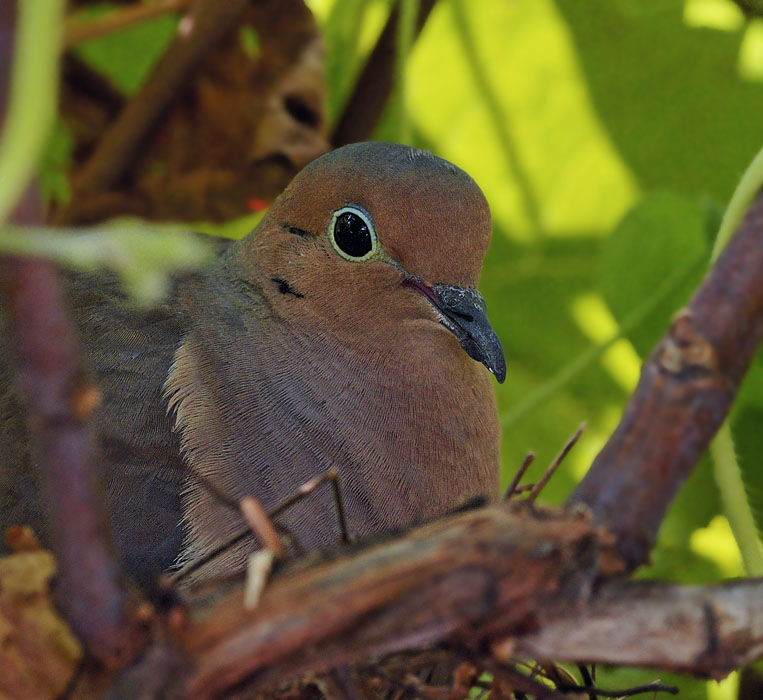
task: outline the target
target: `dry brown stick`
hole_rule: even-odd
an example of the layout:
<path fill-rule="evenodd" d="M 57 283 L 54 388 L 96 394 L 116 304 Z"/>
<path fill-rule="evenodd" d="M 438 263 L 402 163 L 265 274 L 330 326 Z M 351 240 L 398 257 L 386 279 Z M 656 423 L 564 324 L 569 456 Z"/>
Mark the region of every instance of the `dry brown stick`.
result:
<path fill-rule="evenodd" d="M 271 550 L 276 558 L 283 558 L 287 555 L 284 546 L 271 519 L 259 500 L 250 496 L 242 498 L 239 505 L 242 515 L 249 528 L 259 541 L 263 548 Z"/>
<path fill-rule="evenodd" d="M 646 560 L 666 510 L 727 414 L 733 398 L 763 336 L 763 196 L 759 195 L 747 213 L 741 225 L 685 309 L 678 314 L 668 332 L 644 365 L 639 383 L 617 428 L 572 496 L 571 501 L 585 503 L 592 509 L 596 523 L 607 525 L 615 534 L 630 569 L 635 568 Z"/>
<path fill-rule="evenodd" d="M 147 80 L 100 140 L 93 154 L 81 170 L 75 184 L 77 191 L 90 193 L 107 190 L 116 184 L 130 168 L 140 146 L 174 99 L 188 83 L 201 61 L 232 27 L 245 10 L 251 0 L 197 0 L 182 21 L 178 34 Z"/>
<path fill-rule="evenodd" d="M 309 480 L 300 486 L 292 495 L 288 496 L 273 508 L 269 513 L 265 513 L 265 518 L 272 523 L 273 519 L 313 492 L 320 486 L 328 481 L 332 482 L 333 491 L 340 527 L 340 542 L 344 544 L 350 541 L 341 491 L 338 484 L 339 478 L 338 472 L 333 468 L 320 475 Z M 252 534 L 252 527 L 248 525 L 239 530 L 227 540 L 214 548 L 198 559 L 191 562 L 183 568 L 170 575 L 169 579 L 173 584 L 177 584 L 184 579 Z M 223 493 L 208 479 L 195 471 L 191 470 L 192 477 L 196 479 L 217 498 L 235 511 L 239 513 L 240 503 Z M 292 538 L 292 545 L 300 552 L 304 551 L 297 541 Z M 260 539 L 263 546 L 267 545 Z"/>
<path fill-rule="evenodd" d="M 50 515 L 54 549 L 57 558 L 60 599 L 70 623 L 92 655 L 109 664 L 117 663 L 133 639 L 128 633 L 125 591 L 110 547 L 103 508 L 91 471 L 94 457 L 93 440 L 87 420 L 98 399 L 98 392 L 86 377 L 53 263 L 34 258 L 5 256 L 0 259 L 0 285 L 2 289 L 17 390 L 25 408 L 33 455 L 40 470 L 42 487 Z M 15 3 L 3 3 L 0 16 L 0 88 L 7 83 L 12 41 Z M 45 217 L 36 186 L 30 186 L 11 217 L 16 224 L 40 225 Z M 0 91 L 0 124 L 5 116 L 7 93 Z"/>
<path fill-rule="evenodd" d="M 266 689 L 296 676 L 374 659 L 388 653 L 452 643 L 456 654 L 508 662 L 518 658 L 541 658 L 652 667 L 717 678 L 763 655 L 763 580 L 699 587 L 609 581 L 589 600 L 589 584 L 599 557 L 608 551 L 580 517 L 545 514 L 537 518 L 514 504 L 502 504 L 452 517 L 409 533 L 406 537 L 307 569 L 298 569 L 273 580 L 253 613 L 242 613 L 239 593 L 229 597 L 187 630 L 186 642 L 195 668 L 178 690 L 180 697 L 215 698 L 244 683 L 250 692 Z"/>
<path fill-rule="evenodd" d="M 547 485 L 551 478 L 574 445 L 577 443 L 585 428 L 585 421 L 578 428 L 571 438 L 567 441 L 558 455 L 553 460 L 540 479 L 534 486 L 527 498 L 527 502 L 534 502 L 543 489 Z"/>
<path fill-rule="evenodd" d="M 395 6 L 364 68 L 358 77 L 351 95 L 344 108 L 331 137 L 332 146 L 336 147 L 365 140 L 370 137 L 382 114 L 393 89 L 394 83 L 396 52 L 396 38 L 399 7 Z M 418 17 L 416 25 L 416 36 L 419 34 L 437 0 L 420 0 Z"/>
<path fill-rule="evenodd" d="M 518 492 L 519 483 L 529 467 L 535 459 L 535 455 L 534 452 L 528 452 L 512 480 L 507 488 L 503 498 L 504 502 L 510 500 L 513 495 Z"/>
<path fill-rule="evenodd" d="M 191 0 L 155 0 L 151 3 L 139 2 L 126 6 L 102 16 L 88 20 L 67 18 L 64 31 L 63 48 L 67 50 L 83 41 L 112 33 L 161 15 L 182 10 L 189 4 Z"/>

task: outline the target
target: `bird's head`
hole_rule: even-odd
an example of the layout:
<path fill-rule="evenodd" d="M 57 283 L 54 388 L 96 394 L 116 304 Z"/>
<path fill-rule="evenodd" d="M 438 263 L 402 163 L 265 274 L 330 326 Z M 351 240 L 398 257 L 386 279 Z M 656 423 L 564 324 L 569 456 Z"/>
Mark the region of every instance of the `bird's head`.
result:
<path fill-rule="evenodd" d="M 456 166 L 427 152 L 396 144 L 372 142 L 347 145 L 315 160 L 296 176 L 251 236 L 241 244 L 239 260 L 245 275 L 257 275 L 278 316 L 315 329 L 347 338 L 383 337 L 389 325 L 405 321 L 422 322 L 435 333 L 448 332 L 472 358 L 482 363 L 502 382 L 506 371 L 503 349 L 487 318 L 485 304 L 476 288 L 491 232 L 491 216 L 485 197 L 474 181 Z"/>

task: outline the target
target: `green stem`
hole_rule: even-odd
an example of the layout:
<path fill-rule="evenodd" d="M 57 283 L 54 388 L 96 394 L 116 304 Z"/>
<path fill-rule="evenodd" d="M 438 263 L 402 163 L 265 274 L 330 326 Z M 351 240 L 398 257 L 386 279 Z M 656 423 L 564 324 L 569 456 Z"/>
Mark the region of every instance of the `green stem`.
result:
<path fill-rule="evenodd" d="M 396 88 L 396 126 L 397 140 L 402 143 L 410 143 L 411 137 L 411 128 L 408 108 L 406 66 L 415 35 L 416 23 L 419 11 L 419 0 L 400 0 L 396 40 L 395 82 Z"/>
<path fill-rule="evenodd" d="M 711 263 L 715 260 L 731 238 L 757 193 L 763 185 L 763 149 L 761 149 L 747 168 L 733 194 L 722 220 L 715 242 L 711 258 Z"/>
<path fill-rule="evenodd" d="M 722 426 L 711 443 L 710 451 L 714 464 L 714 477 L 719 490 L 723 508 L 741 553 L 747 575 L 758 577 L 763 576 L 763 554 L 761 550 L 754 517 L 749 506 L 744 484 L 736 457 L 733 439 L 728 421 Z"/>
<path fill-rule="evenodd" d="M 64 0 L 24 0 L 17 3 L 17 20 L 9 102 L 0 142 L 0 222 L 7 219 L 35 171 L 43 148 L 48 138 L 55 118 L 58 80 L 58 62 L 63 22 Z"/>
<path fill-rule="evenodd" d="M 748 575 L 763 576 L 763 558 L 754 517 L 748 501 L 741 471 L 736 455 L 732 433 L 727 419 L 709 447 L 714 463 L 714 475 L 725 513 L 738 546 Z M 730 201 L 720 225 L 710 261 L 715 261 L 736 230 L 750 204 L 763 184 L 763 149 L 761 149 L 745 171 Z"/>
<path fill-rule="evenodd" d="M 347 100 L 350 89 L 358 74 L 360 40 L 369 3 L 352 0 L 337 0 L 333 5 L 324 27 L 324 35 L 327 46 L 326 72 L 328 84 L 328 108 L 331 125 L 335 124 Z"/>
<path fill-rule="evenodd" d="M 518 404 L 511 411 L 501 415 L 501 423 L 504 431 L 537 408 L 597 360 L 606 350 L 640 324 L 673 293 L 679 288 L 704 260 L 704 255 L 700 255 L 681 268 L 677 269 L 659 285 L 649 297 L 622 320 L 616 333 L 601 343 L 590 347 L 561 369 L 557 374 Z"/>

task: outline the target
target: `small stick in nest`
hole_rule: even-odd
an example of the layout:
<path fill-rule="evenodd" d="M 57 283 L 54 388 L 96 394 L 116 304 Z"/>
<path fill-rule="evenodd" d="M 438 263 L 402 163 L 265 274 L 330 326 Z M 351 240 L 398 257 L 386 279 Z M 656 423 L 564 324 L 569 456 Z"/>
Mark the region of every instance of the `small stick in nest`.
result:
<path fill-rule="evenodd" d="M 229 539 L 213 549 L 206 554 L 170 576 L 170 582 L 176 584 L 254 533 L 266 549 L 272 543 L 277 541 L 276 551 L 281 551 L 282 545 L 273 521 L 276 517 L 313 492 L 321 485 L 327 482 L 331 483 L 340 531 L 340 542 L 344 544 L 351 541 L 348 529 L 345 507 L 337 470 L 332 468 L 323 474 L 311 479 L 298 488 L 295 493 L 285 499 L 267 513 L 254 497 L 246 497 L 238 502 L 222 492 L 206 478 L 194 471 L 192 475 L 219 500 L 242 514 L 247 525 Z M 297 550 L 304 551 L 295 538 L 286 531 Z"/>
<path fill-rule="evenodd" d="M 535 459 L 535 455 L 532 451 L 527 454 L 508 487 L 504 495 L 503 501 L 509 501 L 513 496 L 521 492 L 519 488 L 519 483 L 522 478 L 529 467 Z"/>
<path fill-rule="evenodd" d="M 584 421 L 578 428 L 572 437 L 566 443 L 559 454 L 554 459 L 549 466 L 544 474 L 532 490 L 526 500 L 528 502 L 533 503 L 560 465 L 571 449 L 576 443 L 582 434 L 586 426 Z"/>

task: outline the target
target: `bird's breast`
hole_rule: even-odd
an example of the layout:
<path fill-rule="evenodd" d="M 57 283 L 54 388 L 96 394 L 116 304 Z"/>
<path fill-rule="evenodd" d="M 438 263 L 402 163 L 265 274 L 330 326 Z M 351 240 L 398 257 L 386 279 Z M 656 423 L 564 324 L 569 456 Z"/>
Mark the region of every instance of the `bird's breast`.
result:
<path fill-rule="evenodd" d="M 423 318 L 392 329 L 387 343 L 344 342 L 323 333 L 308 333 L 281 323 L 247 327 L 245 336 L 220 346 L 223 335 L 212 328 L 190 334 L 179 351 L 168 383 L 186 456 L 194 471 L 234 498 L 253 494 L 269 509 L 295 492 L 303 483 L 334 468 L 339 472 L 350 529 L 360 536 L 395 529 L 445 513 L 478 494 L 492 498 L 497 490 L 498 426 L 493 391 L 487 371 L 464 354 L 450 334 Z M 218 503 L 201 481 L 189 478 L 185 506 L 194 553 L 209 549 L 240 526 L 235 515 Z M 340 530 L 329 488 L 304 499 L 282 516 L 282 523 L 308 548 L 335 545 Z"/>

